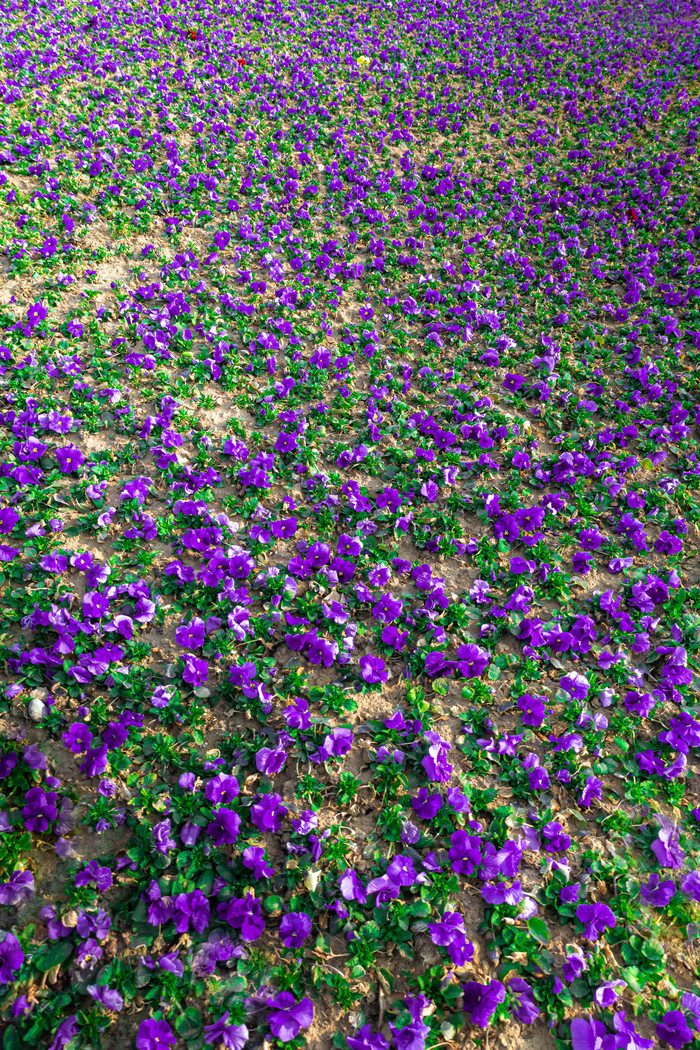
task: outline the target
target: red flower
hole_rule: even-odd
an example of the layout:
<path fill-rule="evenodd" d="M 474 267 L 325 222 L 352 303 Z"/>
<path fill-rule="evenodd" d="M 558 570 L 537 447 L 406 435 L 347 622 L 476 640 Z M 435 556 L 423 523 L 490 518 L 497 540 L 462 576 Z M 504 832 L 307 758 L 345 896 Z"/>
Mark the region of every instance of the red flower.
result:
<path fill-rule="evenodd" d="M 195 40 L 197 39 L 197 33 L 195 30 L 191 30 L 188 35 L 190 39 Z"/>
<path fill-rule="evenodd" d="M 244 59 L 240 58 L 238 60 L 239 65 L 244 66 L 246 64 Z"/>
<path fill-rule="evenodd" d="M 636 212 L 635 209 L 632 208 L 628 209 L 627 214 L 628 218 L 633 221 L 636 221 L 638 217 Z"/>

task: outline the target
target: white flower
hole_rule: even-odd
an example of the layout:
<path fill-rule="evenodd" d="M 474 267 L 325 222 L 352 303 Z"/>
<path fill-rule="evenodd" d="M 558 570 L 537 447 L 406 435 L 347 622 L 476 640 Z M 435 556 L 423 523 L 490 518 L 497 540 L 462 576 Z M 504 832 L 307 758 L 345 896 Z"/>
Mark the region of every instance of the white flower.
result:
<path fill-rule="evenodd" d="M 309 892 L 315 892 L 318 886 L 320 877 L 320 871 L 317 869 L 308 869 L 304 878 L 304 885 Z"/>

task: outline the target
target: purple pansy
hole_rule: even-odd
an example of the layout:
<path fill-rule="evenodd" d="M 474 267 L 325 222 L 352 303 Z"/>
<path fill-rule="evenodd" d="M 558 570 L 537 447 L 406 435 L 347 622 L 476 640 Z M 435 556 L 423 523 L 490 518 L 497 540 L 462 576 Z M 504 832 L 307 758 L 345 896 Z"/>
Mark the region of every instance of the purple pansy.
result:
<path fill-rule="evenodd" d="M 295 1038 L 303 1028 L 307 1028 L 311 1025 L 314 1015 L 314 1009 L 312 1001 L 307 997 L 297 1001 L 290 992 L 282 991 L 274 997 L 268 997 L 265 1004 L 271 1009 L 267 1019 L 273 1035 L 282 1042 L 288 1042 Z"/>

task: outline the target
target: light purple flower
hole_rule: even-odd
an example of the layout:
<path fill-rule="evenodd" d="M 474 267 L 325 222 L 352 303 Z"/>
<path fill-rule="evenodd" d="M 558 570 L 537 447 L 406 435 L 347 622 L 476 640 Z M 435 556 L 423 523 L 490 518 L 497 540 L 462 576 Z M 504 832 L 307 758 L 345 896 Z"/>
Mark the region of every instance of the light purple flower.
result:
<path fill-rule="evenodd" d="M 246 1025 L 229 1023 L 230 1011 L 227 1010 L 217 1021 L 210 1025 L 204 1026 L 205 1042 L 217 1046 L 221 1044 L 228 1050 L 242 1050 L 249 1037 L 249 1031 Z"/>
<path fill-rule="evenodd" d="M 627 983 L 623 980 L 615 980 L 606 982 L 598 986 L 595 991 L 594 996 L 596 1003 L 604 1009 L 610 1008 L 616 1001 L 619 994 L 618 989 L 627 987 Z"/>
<path fill-rule="evenodd" d="M 686 856 L 685 852 L 679 845 L 679 831 L 675 825 L 668 823 L 661 827 L 657 839 L 651 844 L 651 848 L 655 855 L 661 867 L 677 869 L 682 867 Z"/>
<path fill-rule="evenodd" d="M 107 1009 L 119 1012 L 123 1008 L 124 1002 L 122 995 L 115 989 L 111 989 L 105 986 L 89 985 L 87 990 L 91 997 L 101 1004 Z"/>
<path fill-rule="evenodd" d="M 16 871 L 10 876 L 9 882 L 0 885 L 0 904 L 7 906 L 16 906 L 33 899 L 35 892 L 34 876 L 30 870 Z"/>
<path fill-rule="evenodd" d="M 575 672 L 571 672 L 561 678 L 559 684 L 562 689 L 569 693 L 572 699 L 586 699 L 590 688 L 590 684 L 586 676 Z"/>

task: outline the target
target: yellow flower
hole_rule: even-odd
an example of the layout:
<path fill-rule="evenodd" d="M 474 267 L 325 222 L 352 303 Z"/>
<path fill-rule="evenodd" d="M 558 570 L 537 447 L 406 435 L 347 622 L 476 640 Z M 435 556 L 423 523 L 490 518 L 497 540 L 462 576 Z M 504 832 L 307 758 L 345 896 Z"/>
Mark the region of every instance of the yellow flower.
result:
<path fill-rule="evenodd" d="M 359 66 L 364 69 L 368 68 L 370 64 L 370 60 L 368 56 L 360 55 L 357 60 Z"/>

